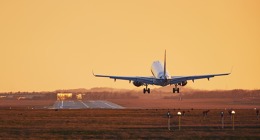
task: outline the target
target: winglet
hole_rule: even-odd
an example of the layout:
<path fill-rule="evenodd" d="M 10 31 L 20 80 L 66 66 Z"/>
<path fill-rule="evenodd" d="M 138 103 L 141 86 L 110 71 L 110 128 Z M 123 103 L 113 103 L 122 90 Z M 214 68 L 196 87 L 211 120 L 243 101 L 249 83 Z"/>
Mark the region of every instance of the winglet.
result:
<path fill-rule="evenodd" d="M 92 72 L 93 76 L 96 76 L 93 71 L 92 69 Z"/>
<path fill-rule="evenodd" d="M 230 74 L 231 74 L 233 70 L 233 65 L 231 68 Z"/>
<path fill-rule="evenodd" d="M 166 79 L 166 50 L 165 48 L 164 61 L 164 76 Z"/>

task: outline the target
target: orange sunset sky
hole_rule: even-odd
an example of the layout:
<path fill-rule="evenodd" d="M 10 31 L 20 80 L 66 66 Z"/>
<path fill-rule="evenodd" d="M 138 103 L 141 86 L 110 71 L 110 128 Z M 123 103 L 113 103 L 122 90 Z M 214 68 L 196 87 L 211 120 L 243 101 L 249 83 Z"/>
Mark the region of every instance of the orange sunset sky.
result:
<path fill-rule="evenodd" d="M 134 89 L 136 88 L 127 81 L 119 81 L 115 82 L 111 79 L 93 77 L 92 70 L 98 74 L 135 76 L 139 75 L 146 76 L 151 76 L 150 67 L 154 60 L 163 60 L 164 50 L 167 49 L 167 69 L 171 75 L 191 75 L 230 72 L 232 66 L 234 67 L 231 76 L 215 77 L 208 82 L 207 79 L 198 80 L 193 83 L 188 81 L 188 86 L 193 88 L 214 90 L 215 89 L 259 89 L 260 83 L 260 0 L 161 0 L 58 0 L 0 0 L 0 92 L 9 91 L 50 91 L 58 89 L 104 87 Z M 156 86 L 150 86 L 152 90 Z"/>

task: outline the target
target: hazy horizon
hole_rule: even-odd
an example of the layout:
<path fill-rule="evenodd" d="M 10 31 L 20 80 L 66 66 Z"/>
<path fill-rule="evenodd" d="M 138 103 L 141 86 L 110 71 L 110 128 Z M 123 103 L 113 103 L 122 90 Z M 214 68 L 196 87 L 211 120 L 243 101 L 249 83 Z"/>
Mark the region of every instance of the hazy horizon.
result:
<path fill-rule="evenodd" d="M 98 92 L 102 91 L 107 92 L 121 92 L 119 91 L 126 92 L 124 91 L 128 92 L 129 91 L 140 92 L 140 94 L 143 94 L 142 89 L 143 88 L 121 88 L 103 87 L 93 87 L 91 88 L 74 88 L 68 89 L 70 88 L 64 89 L 47 90 L 37 91 L 0 91 L 0 93 L 10 93 L 10 92 L 14 93 L 21 92 L 21 93 L 26 92 L 32 93 L 33 92 L 47 92 L 64 91 L 76 91 L 85 92 L 85 91 L 89 92 L 93 92 L 97 91 Z M 186 87 L 181 87 L 183 93 L 187 93 L 195 91 L 207 92 L 216 91 L 230 91 L 235 90 L 252 91 L 256 91 L 260 90 L 260 88 L 256 89 L 201 89 L 189 87 L 185 86 Z M 168 86 L 164 87 L 156 86 L 157 87 L 153 87 L 152 90 L 151 94 L 155 93 L 155 94 L 159 92 L 168 92 L 174 94 L 180 94 L 178 93 L 172 93 L 172 88 L 175 86 Z"/>

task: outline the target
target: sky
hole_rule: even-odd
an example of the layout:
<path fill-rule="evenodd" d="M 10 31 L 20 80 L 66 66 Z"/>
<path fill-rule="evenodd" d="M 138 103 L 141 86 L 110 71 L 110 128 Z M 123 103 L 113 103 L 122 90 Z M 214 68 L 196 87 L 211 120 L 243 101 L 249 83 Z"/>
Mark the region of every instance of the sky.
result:
<path fill-rule="evenodd" d="M 260 0 L 254 0 L 181 0 L 123 0 L 7 0 L 0 0 L 0 91 L 51 91 L 60 89 L 104 87 L 134 89 L 136 88 L 127 81 L 119 81 L 115 82 L 111 79 L 95 78 L 92 74 L 92 70 L 97 74 L 132 76 L 151 76 L 150 66 L 154 60 L 163 60 L 164 50 L 167 50 L 167 69 L 172 76 L 198 75 L 230 72 L 233 66 L 232 74 L 228 76 L 211 78 L 209 83 L 207 79 L 198 80 L 193 83 L 188 81 L 188 87 L 211 90 L 220 89 L 259 89 L 260 69 Z M 151 89 L 157 86 L 150 86 Z"/>

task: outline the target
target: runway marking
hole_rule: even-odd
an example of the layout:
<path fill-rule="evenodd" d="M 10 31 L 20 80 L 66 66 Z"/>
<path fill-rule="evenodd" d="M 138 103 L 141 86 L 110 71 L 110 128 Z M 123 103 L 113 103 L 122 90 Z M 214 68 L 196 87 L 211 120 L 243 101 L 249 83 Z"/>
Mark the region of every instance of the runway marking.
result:
<path fill-rule="evenodd" d="M 115 108 L 115 107 L 107 103 L 103 102 L 105 104 L 111 107 L 111 108 Z"/>
<path fill-rule="evenodd" d="M 63 100 L 62 100 L 60 108 L 63 108 Z"/>
<path fill-rule="evenodd" d="M 53 106 L 54 107 L 50 107 L 50 108 L 61 109 L 84 109 L 82 108 L 88 109 L 93 108 L 93 109 L 97 108 L 112 109 L 121 109 L 125 108 L 121 106 L 108 101 L 96 100 L 98 101 L 84 101 L 80 100 L 74 101 L 70 101 L 64 100 L 66 101 L 56 101 Z"/>
<path fill-rule="evenodd" d="M 87 106 L 83 101 L 79 101 L 87 108 L 89 108 L 88 104 Z"/>

